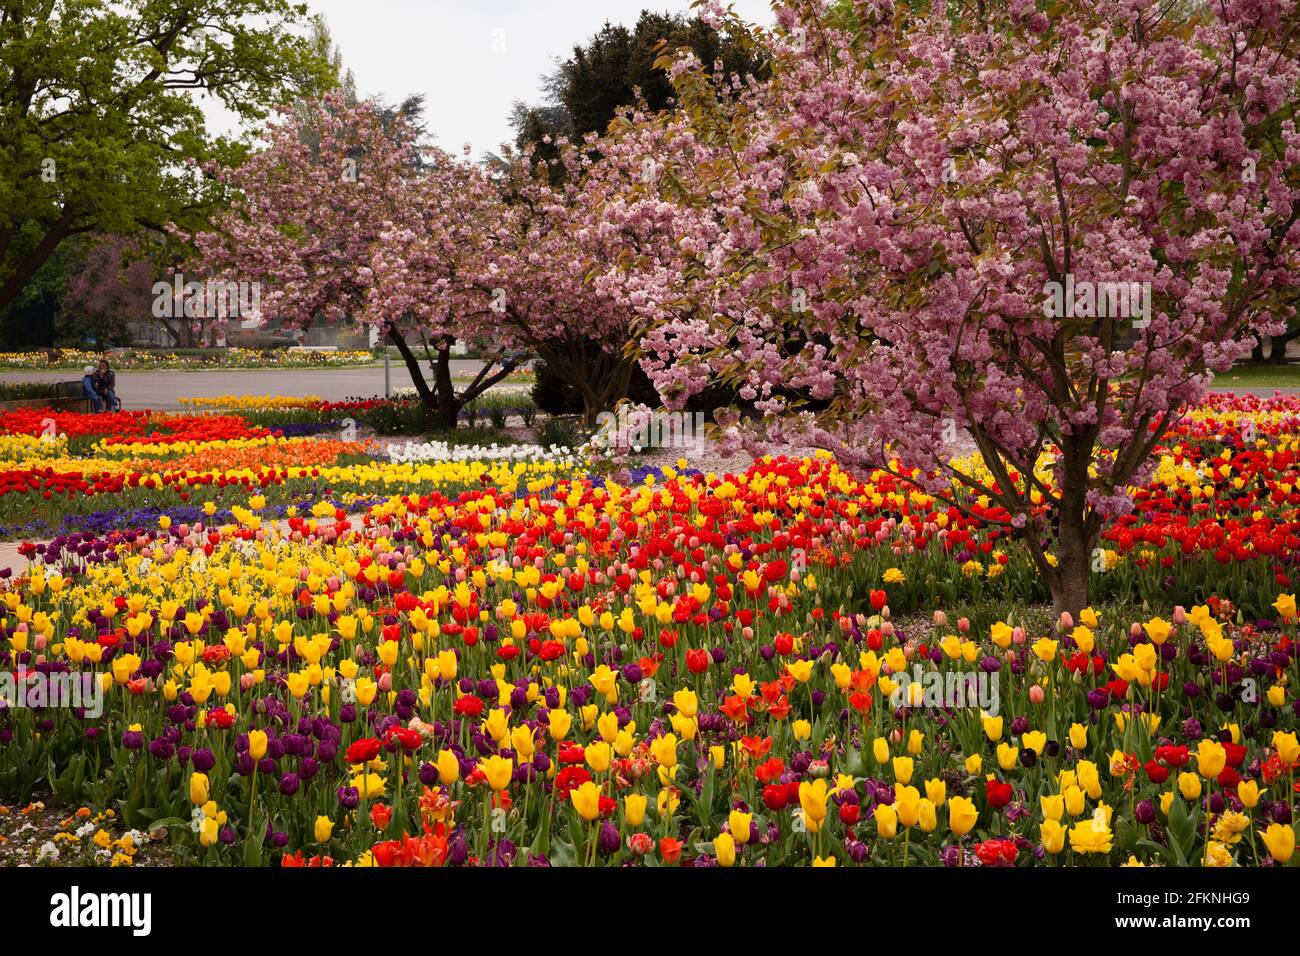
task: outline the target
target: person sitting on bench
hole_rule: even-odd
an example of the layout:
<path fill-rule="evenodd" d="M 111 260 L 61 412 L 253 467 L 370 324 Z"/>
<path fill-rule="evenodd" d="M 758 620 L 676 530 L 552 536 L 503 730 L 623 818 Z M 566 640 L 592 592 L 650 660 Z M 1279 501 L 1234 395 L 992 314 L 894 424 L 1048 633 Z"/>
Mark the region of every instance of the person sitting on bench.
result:
<path fill-rule="evenodd" d="M 87 401 L 91 402 L 93 411 L 97 413 L 103 409 L 103 401 L 95 387 L 94 379 L 95 367 L 88 364 L 83 370 L 83 377 L 81 381 L 83 395 Z"/>
<path fill-rule="evenodd" d="M 95 389 L 105 404 L 105 410 L 111 412 L 120 410 L 120 402 L 115 393 L 115 374 L 111 369 L 107 360 L 100 360 L 99 369 L 94 375 L 93 381 Z"/>

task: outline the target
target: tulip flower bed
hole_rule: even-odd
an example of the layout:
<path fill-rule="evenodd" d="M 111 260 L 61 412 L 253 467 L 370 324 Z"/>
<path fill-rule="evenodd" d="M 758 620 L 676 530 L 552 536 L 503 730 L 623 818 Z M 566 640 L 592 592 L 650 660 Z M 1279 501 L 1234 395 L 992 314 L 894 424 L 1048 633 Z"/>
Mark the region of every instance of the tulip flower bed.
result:
<path fill-rule="evenodd" d="M 0 418 L 0 537 L 31 538 L 105 526 L 104 516 L 159 513 L 201 505 L 223 513 L 256 492 L 276 511 L 324 497 L 340 501 L 512 480 L 499 469 L 531 463 L 555 477 L 583 474 L 582 456 L 530 446 L 453 447 L 440 442 L 394 444 L 383 450 L 321 430 L 376 406 L 375 400 L 339 403 L 250 399 L 239 414 L 158 415 L 140 412 L 89 416 L 25 409 Z M 1213 594 L 1228 598 L 1250 619 L 1267 618 L 1276 591 L 1291 588 L 1300 526 L 1300 472 L 1296 440 L 1300 399 L 1216 396 L 1194 411 L 1166 437 L 1150 477 L 1132 492 L 1133 510 L 1112 522 L 1094 559 L 1096 597 L 1105 602 L 1133 601 L 1156 607 L 1201 603 Z M 937 499 L 882 471 L 856 483 L 840 475 L 835 510 L 856 536 L 861 580 L 890 581 L 893 608 L 900 613 L 1000 602 L 1020 606 L 1044 603 L 1047 592 L 1003 515 L 978 498 Z M 752 505 L 761 517 L 779 493 L 771 491 Z M 314 420 L 279 424 L 274 415 L 305 415 Z M 811 513 L 820 516 L 828 506 L 814 502 Z"/>
<path fill-rule="evenodd" d="M 375 465 L 442 470 L 435 489 L 376 500 L 354 515 L 323 501 L 269 524 L 259 495 L 221 515 L 162 516 L 149 529 L 73 535 L 26 550 L 28 570 L 0 579 L 0 658 L 22 678 L 21 703 L 0 712 L 0 798 L 106 810 L 184 863 L 298 866 L 584 865 L 1244 865 L 1289 863 L 1294 849 L 1296 614 L 1294 596 L 1274 586 L 1266 619 L 1246 618 L 1224 597 L 1158 612 L 1111 606 L 1050 622 L 1008 601 L 998 618 L 966 620 L 960 610 L 1028 573 L 1007 543 L 914 493 L 857 482 L 826 459 L 770 460 L 732 477 L 650 470 L 634 486 L 562 472 L 542 461 Z M 894 617 L 895 601 L 923 602 L 916 583 L 947 568 L 959 595 L 946 613 Z M 57 675 L 87 675 L 80 707 L 48 707 Z M 1206 441 L 1221 424 L 1212 412 L 1201 421 Z"/>
<path fill-rule="evenodd" d="M 418 396 L 413 388 L 398 388 L 390 398 L 357 398 L 334 402 L 312 396 L 292 397 L 267 395 L 257 396 L 182 397 L 179 401 L 184 406 L 200 410 L 239 414 L 250 422 L 279 428 L 286 424 L 333 424 L 350 419 L 356 423 L 363 423 L 384 434 L 410 434 L 420 431 L 424 416 Z M 459 424 L 472 428 L 489 422 L 502 429 L 511 418 L 529 425 L 535 420 L 537 411 L 528 389 L 500 386 L 480 395 L 464 405 L 459 414 Z"/>
<path fill-rule="evenodd" d="M 0 539 L 42 538 L 72 531 L 132 526 L 137 516 L 148 516 L 151 525 L 161 513 L 183 514 L 196 503 L 206 508 L 205 518 L 224 512 L 258 492 L 281 517 L 286 508 L 325 497 L 344 502 L 402 490 L 427 491 L 453 483 L 477 483 L 489 474 L 478 460 L 460 455 L 454 468 L 427 459 L 392 465 L 379 460 L 381 449 L 373 442 L 338 436 L 356 433 L 340 426 L 340 419 L 364 403 L 329 406 L 322 404 L 312 414 L 327 416 L 314 423 L 301 422 L 256 424 L 243 414 L 169 415 L 139 412 L 93 415 L 27 408 L 0 416 Z M 537 470 L 572 473 L 577 464 L 573 460 L 547 462 Z"/>

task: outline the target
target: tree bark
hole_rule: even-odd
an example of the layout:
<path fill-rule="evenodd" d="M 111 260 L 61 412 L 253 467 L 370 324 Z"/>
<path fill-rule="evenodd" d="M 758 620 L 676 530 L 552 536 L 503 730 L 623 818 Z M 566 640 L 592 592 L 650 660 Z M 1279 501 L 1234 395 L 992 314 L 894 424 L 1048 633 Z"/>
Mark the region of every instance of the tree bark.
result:
<path fill-rule="evenodd" d="M 440 344 L 436 354 L 430 358 L 433 378 L 432 388 L 425 378 L 418 358 L 403 336 L 391 323 L 386 328 L 389 339 L 397 348 L 408 370 L 419 399 L 426 409 L 436 427 L 443 429 L 454 429 L 457 425 L 459 414 L 464 401 L 456 394 L 450 371 L 450 343 L 445 341 Z"/>
<path fill-rule="evenodd" d="M 432 408 L 434 401 L 432 393 L 425 379 L 419 364 L 419 360 L 406 342 L 404 337 L 390 322 L 385 328 L 389 341 L 396 346 L 407 368 L 418 396 L 425 405 Z"/>
<path fill-rule="evenodd" d="M 1080 529 L 1069 527 L 1076 523 L 1062 515 L 1062 532 L 1059 537 L 1056 573 L 1050 582 L 1054 614 L 1068 612 L 1077 620 L 1080 611 L 1089 605 L 1089 579 L 1092 558 L 1091 551 Z"/>
<path fill-rule="evenodd" d="M 439 345 L 433 368 L 435 386 L 434 391 L 436 399 L 433 409 L 434 420 L 439 428 L 448 430 L 457 428 L 459 413 L 463 404 L 462 400 L 457 397 L 450 369 L 450 355 L 451 343 L 444 339 Z"/>
<path fill-rule="evenodd" d="M 612 408 L 618 401 L 627 396 L 630 386 L 633 367 L 631 361 L 622 356 L 599 351 L 593 356 L 587 343 L 580 343 L 570 348 L 558 348 L 540 345 L 536 348 L 537 354 L 577 391 L 582 401 L 584 424 L 590 427 L 595 425 L 599 414 Z"/>
<path fill-rule="evenodd" d="M 73 225 L 79 213 L 64 209 L 58 218 L 51 224 L 37 244 L 24 256 L 17 263 L 13 273 L 0 286 L 0 314 L 4 313 L 21 295 L 26 285 L 49 259 L 60 243 L 71 234 L 85 230 L 74 230 Z"/>
<path fill-rule="evenodd" d="M 1081 441 L 1071 441 L 1067 439 L 1063 447 L 1061 500 L 1057 512 L 1057 564 L 1048 578 L 1055 613 L 1067 612 L 1077 619 L 1079 612 L 1089 604 L 1089 582 L 1096 531 L 1092 529 L 1087 512 L 1087 489 L 1090 449 Z"/>

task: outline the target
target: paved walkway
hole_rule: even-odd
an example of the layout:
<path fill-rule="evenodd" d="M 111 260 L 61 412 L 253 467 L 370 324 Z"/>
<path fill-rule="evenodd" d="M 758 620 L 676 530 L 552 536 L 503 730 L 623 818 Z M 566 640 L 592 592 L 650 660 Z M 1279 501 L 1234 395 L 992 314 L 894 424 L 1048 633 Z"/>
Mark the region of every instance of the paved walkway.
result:
<path fill-rule="evenodd" d="M 300 397 L 315 396 L 331 401 L 382 396 L 385 392 L 385 372 L 382 365 L 339 369 L 282 369 L 117 371 L 117 392 L 126 409 L 180 410 L 179 397 L 217 397 L 225 395 L 272 395 Z M 76 370 L 0 371 L 0 382 L 21 381 L 69 381 L 81 378 Z M 451 361 L 453 377 L 473 377 L 482 367 L 482 363 L 470 358 Z M 410 376 L 404 364 L 395 361 L 390 368 L 391 388 L 396 389 L 411 385 Z"/>

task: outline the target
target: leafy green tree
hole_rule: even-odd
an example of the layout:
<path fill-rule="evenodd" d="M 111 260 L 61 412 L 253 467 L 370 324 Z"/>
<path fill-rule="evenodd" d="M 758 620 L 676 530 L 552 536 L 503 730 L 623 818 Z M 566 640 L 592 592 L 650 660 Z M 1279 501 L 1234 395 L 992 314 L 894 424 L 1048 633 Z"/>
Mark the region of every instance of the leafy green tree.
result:
<path fill-rule="evenodd" d="M 516 102 L 510 119 L 520 148 L 544 142 L 545 136 L 580 138 L 588 133 L 603 134 L 620 109 L 636 103 L 638 91 L 647 108 L 656 112 L 669 108 L 675 96 L 667 73 L 655 63 L 665 50 L 689 48 L 709 71 L 720 61 L 724 73 L 763 76 L 767 72 L 765 57 L 746 34 L 720 32 L 700 19 L 643 11 L 633 28 L 608 23 L 585 44 L 575 46 L 572 56 L 560 63 L 555 71 L 543 78 L 544 103 L 534 106 Z"/>
<path fill-rule="evenodd" d="M 4 314 L 0 323 L 0 350 L 19 351 L 54 347 L 59 337 L 55 319 L 61 311 L 71 273 L 78 265 L 80 254 L 77 240 L 62 243 L 36 272 Z"/>
<path fill-rule="evenodd" d="M 143 229 L 162 231 L 172 222 L 186 229 L 200 226 L 224 198 L 224 187 L 202 173 L 211 161 L 230 164 L 246 152 L 247 146 L 208 132 L 197 95 L 209 96 L 243 119 L 260 120 L 273 105 L 335 85 L 338 74 L 310 38 L 290 30 L 307 22 L 305 5 L 275 0 L 0 0 L 0 314 L 19 299 L 27 285 L 65 240 L 91 232 L 131 235 Z"/>

